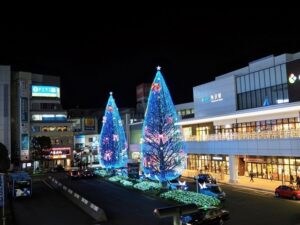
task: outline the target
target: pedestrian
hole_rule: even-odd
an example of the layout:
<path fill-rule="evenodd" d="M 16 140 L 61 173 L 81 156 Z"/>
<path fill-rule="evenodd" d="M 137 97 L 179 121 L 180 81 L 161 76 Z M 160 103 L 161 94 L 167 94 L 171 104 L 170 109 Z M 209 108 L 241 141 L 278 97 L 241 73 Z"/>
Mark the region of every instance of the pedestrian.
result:
<path fill-rule="evenodd" d="M 253 170 L 252 172 L 251 170 L 249 176 L 250 174 L 250 181 L 254 182 L 253 178 L 254 176 Z"/>
<path fill-rule="evenodd" d="M 297 187 L 299 190 L 300 186 L 300 177 L 298 175 L 296 178 Z"/>
<path fill-rule="evenodd" d="M 294 182 L 294 178 L 293 175 L 290 175 L 290 183 L 292 186 Z"/>
<path fill-rule="evenodd" d="M 273 176 L 271 172 L 269 172 L 269 178 L 271 182 L 273 180 Z"/>

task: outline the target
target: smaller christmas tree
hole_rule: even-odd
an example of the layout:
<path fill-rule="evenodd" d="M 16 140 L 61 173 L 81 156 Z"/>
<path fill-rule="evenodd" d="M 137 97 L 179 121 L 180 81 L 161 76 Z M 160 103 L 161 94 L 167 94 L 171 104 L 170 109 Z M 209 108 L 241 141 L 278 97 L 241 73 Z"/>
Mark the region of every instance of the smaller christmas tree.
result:
<path fill-rule="evenodd" d="M 104 167 L 108 169 L 114 168 L 118 168 L 126 166 L 128 158 L 128 154 L 127 151 L 128 147 L 121 119 L 119 113 L 118 109 L 112 96 L 112 91 L 110 94 L 105 111 L 105 115 L 103 116 L 102 127 L 100 135 L 100 146 L 101 162 Z"/>

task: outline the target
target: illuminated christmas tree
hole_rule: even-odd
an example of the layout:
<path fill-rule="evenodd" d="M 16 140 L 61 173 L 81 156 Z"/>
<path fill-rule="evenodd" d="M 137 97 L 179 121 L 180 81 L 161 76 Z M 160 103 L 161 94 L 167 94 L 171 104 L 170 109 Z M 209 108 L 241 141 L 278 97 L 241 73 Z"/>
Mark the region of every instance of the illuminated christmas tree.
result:
<path fill-rule="evenodd" d="M 157 72 L 154 80 L 152 84 L 143 126 L 142 144 L 143 164 L 143 170 L 146 176 L 153 180 L 158 180 L 163 183 L 168 180 L 172 180 L 180 176 L 186 164 L 185 146 L 181 132 L 180 126 L 175 124 L 177 121 L 177 114 L 168 89 L 160 71 L 160 67 L 157 67 Z"/>
<path fill-rule="evenodd" d="M 122 167 L 126 166 L 128 157 L 127 152 L 128 145 L 126 139 L 125 134 L 119 112 L 111 92 L 108 101 L 102 123 L 103 123 L 100 135 L 100 146 L 101 162 L 104 167 L 108 169 Z"/>

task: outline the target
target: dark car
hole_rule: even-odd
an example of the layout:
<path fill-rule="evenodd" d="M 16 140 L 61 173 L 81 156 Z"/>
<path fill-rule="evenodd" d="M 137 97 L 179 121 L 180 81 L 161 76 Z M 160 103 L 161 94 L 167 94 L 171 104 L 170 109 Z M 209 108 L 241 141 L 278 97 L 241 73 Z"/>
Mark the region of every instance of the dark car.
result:
<path fill-rule="evenodd" d="M 182 216 L 181 217 L 181 221 L 183 225 L 220 225 L 225 223 L 223 222 L 229 219 L 229 211 L 227 210 L 215 207 L 210 207 L 208 208 L 199 208 L 197 212 L 190 214 Z"/>
<path fill-rule="evenodd" d="M 91 170 L 85 169 L 87 170 L 84 170 L 80 171 L 82 177 L 85 178 L 91 178 L 95 176 L 93 171 Z"/>
<path fill-rule="evenodd" d="M 275 190 L 275 196 L 278 197 L 292 198 L 294 200 L 300 199 L 300 189 L 296 188 L 296 187 L 284 185 L 282 185 L 278 186 Z"/>
<path fill-rule="evenodd" d="M 67 176 L 73 179 L 80 178 L 82 175 L 80 171 L 76 169 L 73 169 L 67 172 Z"/>
<path fill-rule="evenodd" d="M 224 201 L 226 196 L 225 192 L 224 192 L 218 184 L 215 184 L 207 183 L 204 188 L 199 188 L 199 193 L 200 193 L 210 196 L 214 197 L 222 201 Z"/>
<path fill-rule="evenodd" d="M 207 183 L 211 183 L 215 184 L 217 183 L 215 178 L 210 174 L 199 174 L 198 177 L 198 182 L 201 183 L 205 183 L 203 182 Z"/>

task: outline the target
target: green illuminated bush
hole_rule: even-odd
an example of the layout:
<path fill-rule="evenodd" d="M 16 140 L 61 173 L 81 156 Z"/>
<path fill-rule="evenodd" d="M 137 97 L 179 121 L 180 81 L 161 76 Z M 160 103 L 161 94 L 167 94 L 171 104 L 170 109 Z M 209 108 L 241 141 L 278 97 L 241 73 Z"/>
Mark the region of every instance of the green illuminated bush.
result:
<path fill-rule="evenodd" d="M 220 203 L 221 202 L 217 199 L 213 197 L 209 196 L 199 193 L 187 191 L 177 190 L 173 190 L 161 194 L 160 197 L 170 200 L 173 200 L 181 203 L 188 204 L 193 203 L 200 207 L 218 206 Z"/>
<path fill-rule="evenodd" d="M 139 183 L 138 183 L 133 186 L 136 190 L 137 189 L 144 191 L 153 190 L 159 190 L 161 188 L 161 184 L 154 182 L 147 181 L 143 181 Z"/>
<path fill-rule="evenodd" d="M 125 180 L 120 180 L 120 183 L 124 186 L 130 187 L 134 185 L 133 184 L 131 181 Z"/>
<path fill-rule="evenodd" d="M 114 177 L 110 177 L 108 180 L 113 182 L 117 182 L 123 180 L 127 179 L 126 178 L 122 176 L 112 176 Z"/>

